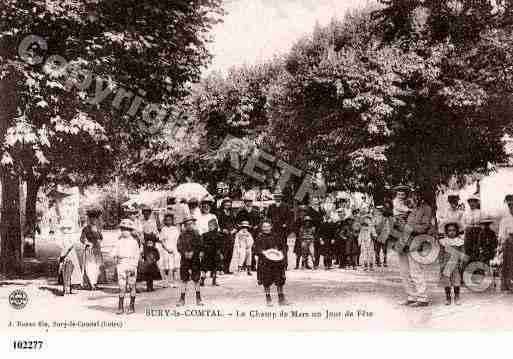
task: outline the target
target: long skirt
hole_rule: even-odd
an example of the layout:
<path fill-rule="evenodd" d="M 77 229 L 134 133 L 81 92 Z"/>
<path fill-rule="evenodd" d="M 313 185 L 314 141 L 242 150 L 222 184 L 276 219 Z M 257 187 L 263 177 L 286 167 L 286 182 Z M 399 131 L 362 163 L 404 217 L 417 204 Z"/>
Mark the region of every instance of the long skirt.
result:
<path fill-rule="evenodd" d="M 96 248 L 91 248 L 89 247 L 85 249 L 84 267 L 85 275 L 84 282 L 85 286 L 90 285 L 88 286 L 94 287 L 99 281 L 103 271 L 103 258 L 100 249 Z"/>
<path fill-rule="evenodd" d="M 363 241 L 362 240 L 360 261 L 364 263 L 365 264 L 374 264 L 375 258 L 375 256 L 374 245 L 372 241 Z"/>

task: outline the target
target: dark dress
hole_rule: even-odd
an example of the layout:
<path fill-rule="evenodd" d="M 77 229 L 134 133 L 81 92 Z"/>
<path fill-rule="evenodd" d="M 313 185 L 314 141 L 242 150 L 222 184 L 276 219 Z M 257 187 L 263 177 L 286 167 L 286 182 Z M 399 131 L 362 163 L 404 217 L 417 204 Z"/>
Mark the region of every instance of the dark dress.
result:
<path fill-rule="evenodd" d="M 201 235 L 196 230 L 192 229 L 193 230 L 185 230 L 180 233 L 177 243 L 177 249 L 181 256 L 180 267 L 180 279 L 185 282 L 187 282 L 192 279 L 195 282 L 199 281 L 201 274 L 201 266 L 200 253 L 203 252 L 203 243 Z M 192 258 L 186 258 L 185 254 L 188 252 L 193 252 Z"/>
<path fill-rule="evenodd" d="M 202 271 L 211 271 L 213 272 L 217 270 L 221 261 L 221 255 L 223 251 L 224 245 L 224 238 L 223 234 L 216 230 L 203 233 L 202 239 L 204 248 L 204 259 L 202 263 Z"/>
<path fill-rule="evenodd" d="M 223 262 L 223 271 L 228 274 L 233 254 L 234 242 L 234 236 L 231 231 L 235 228 L 235 218 L 231 210 L 227 214 L 223 209 L 217 215 L 219 226 L 224 236 L 224 242 L 223 253 L 224 257 Z"/>
<path fill-rule="evenodd" d="M 264 251 L 270 249 L 275 249 L 279 250 L 286 255 L 285 249 L 286 245 L 279 235 L 274 234 L 260 233 L 257 239 L 257 254 L 259 259 L 258 266 L 258 273 L 257 275 L 258 283 L 262 285 L 266 288 L 274 284 L 277 286 L 284 286 L 286 279 L 285 273 L 286 265 L 285 260 L 278 262 L 268 260 L 262 253 Z"/>
<path fill-rule="evenodd" d="M 160 255 L 157 249 L 153 246 L 147 246 L 145 245 L 143 253 L 142 260 L 139 262 L 138 275 L 137 281 L 143 281 L 162 280 L 160 270 L 157 264 L 160 259 Z"/>
<path fill-rule="evenodd" d="M 80 241 L 85 244 L 87 242 L 91 242 L 91 247 L 87 246 L 84 250 L 83 259 L 84 263 L 81 265 L 85 267 L 85 271 L 84 282 L 89 286 L 91 286 L 91 281 L 89 277 L 89 267 L 96 267 L 98 272 L 98 277 L 94 279 L 99 283 L 106 283 L 106 277 L 104 263 L 101 248 L 101 244 L 103 237 L 101 231 L 94 231 L 89 224 L 83 228 Z M 93 278 L 93 283 L 95 283 Z"/>

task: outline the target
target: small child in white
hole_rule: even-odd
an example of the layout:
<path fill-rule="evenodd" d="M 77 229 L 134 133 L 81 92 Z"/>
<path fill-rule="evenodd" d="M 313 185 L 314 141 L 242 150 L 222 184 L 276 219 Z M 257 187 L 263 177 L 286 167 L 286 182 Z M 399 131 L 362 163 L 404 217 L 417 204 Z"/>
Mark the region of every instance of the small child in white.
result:
<path fill-rule="evenodd" d="M 239 272 L 245 269 L 248 275 L 252 275 L 251 270 L 252 247 L 254 242 L 253 237 L 249 231 L 250 226 L 249 221 L 242 221 L 239 227 L 239 231 L 235 234 L 234 252 L 233 257 L 234 267 L 238 268 Z"/>
<path fill-rule="evenodd" d="M 446 295 L 446 305 L 451 305 L 451 286 L 454 290 L 454 304 L 459 305 L 460 301 L 461 274 L 460 270 L 463 263 L 462 257 L 458 254 L 463 252 L 464 239 L 459 234 L 460 226 L 458 222 L 449 222 L 444 225 L 445 237 L 440 240 L 440 252 L 439 256 L 440 268 L 440 277 L 441 285 L 444 287 Z"/>
<path fill-rule="evenodd" d="M 132 232 L 136 230 L 134 223 L 128 219 L 123 219 L 120 224 L 121 234 L 112 251 L 112 256 L 116 264 L 119 290 L 119 301 L 117 314 L 124 314 L 124 298 L 126 293 L 130 293 L 130 305 L 127 311 L 127 315 L 135 312 L 136 282 L 138 265 L 141 254 L 139 244 Z"/>

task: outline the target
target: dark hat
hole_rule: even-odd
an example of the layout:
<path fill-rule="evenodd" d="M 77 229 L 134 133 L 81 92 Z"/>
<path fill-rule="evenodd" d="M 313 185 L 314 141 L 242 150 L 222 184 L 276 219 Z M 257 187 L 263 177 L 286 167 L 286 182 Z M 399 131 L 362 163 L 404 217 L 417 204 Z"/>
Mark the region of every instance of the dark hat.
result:
<path fill-rule="evenodd" d="M 87 217 L 92 218 L 99 218 L 102 214 L 102 210 L 98 208 L 93 208 L 86 211 L 86 213 Z"/>
<path fill-rule="evenodd" d="M 192 204 L 193 203 L 199 203 L 198 199 L 195 197 L 191 197 L 188 201 L 188 203 Z"/>
<path fill-rule="evenodd" d="M 303 220 L 303 221 L 307 222 L 305 221 L 312 221 L 312 218 L 309 216 L 305 216 Z"/>
<path fill-rule="evenodd" d="M 505 202 L 512 201 L 513 201 L 513 194 L 507 194 L 505 197 Z"/>
<path fill-rule="evenodd" d="M 393 188 L 396 192 L 400 191 L 405 192 L 411 191 L 411 188 L 408 186 L 403 184 L 399 184 L 401 185 L 398 185 Z"/>
<path fill-rule="evenodd" d="M 195 218 L 191 216 L 188 216 L 184 218 L 182 222 L 182 224 L 184 224 L 188 222 L 193 222 L 197 220 Z"/>
<path fill-rule="evenodd" d="M 447 196 L 448 200 L 453 199 L 459 200 L 460 198 L 461 197 L 457 194 L 450 194 Z"/>
<path fill-rule="evenodd" d="M 152 208 L 148 206 L 144 205 L 141 209 L 141 212 L 152 212 Z"/>

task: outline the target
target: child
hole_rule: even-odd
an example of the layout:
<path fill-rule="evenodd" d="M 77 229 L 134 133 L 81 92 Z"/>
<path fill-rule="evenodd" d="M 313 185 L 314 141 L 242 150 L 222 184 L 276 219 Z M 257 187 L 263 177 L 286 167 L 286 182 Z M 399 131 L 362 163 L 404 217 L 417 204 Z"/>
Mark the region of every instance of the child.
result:
<path fill-rule="evenodd" d="M 280 305 L 287 305 L 283 291 L 283 287 L 286 281 L 285 270 L 286 243 L 281 237 L 271 233 L 272 226 L 269 220 L 264 220 L 261 229 L 261 233 L 259 234 L 256 246 L 258 255 L 258 271 L 257 273 L 258 283 L 264 286 L 266 301 L 267 306 L 272 306 L 272 301 L 270 292 L 270 288 L 272 284 L 276 285 Z M 270 256 L 274 253 L 279 256 Z"/>
<path fill-rule="evenodd" d="M 301 227 L 299 231 L 299 237 L 301 242 L 302 254 L 302 268 L 313 269 L 314 259 L 314 238 L 316 233 L 316 229 L 313 224 L 312 218 L 309 216 L 305 216 L 303 220 L 304 223 Z M 311 260 L 312 266 L 309 265 Z"/>
<path fill-rule="evenodd" d="M 82 277 L 80 269 L 80 265 L 72 236 L 72 232 L 73 224 L 66 222 L 61 225 L 61 229 L 62 247 L 59 260 L 59 277 L 62 276 L 63 292 L 64 294 L 72 294 L 72 285 L 80 285 L 82 282 Z"/>
<path fill-rule="evenodd" d="M 135 312 L 136 283 L 138 262 L 140 258 L 140 250 L 138 242 L 132 232 L 136 230 L 132 221 L 128 219 L 123 219 L 120 224 L 121 234 L 119 239 L 113 249 L 112 256 L 116 264 L 119 290 L 119 301 L 117 314 L 124 314 L 124 299 L 126 292 L 130 293 L 130 305 L 127 311 L 127 315 Z"/>
<path fill-rule="evenodd" d="M 182 287 L 179 301 L 178 301 L 177 306 L 181 306 L 185 305 L 185 300 L 187 285 L 191 278 L 194 284 L 196 295 L 196 305 L 203 305 L 201 298 L 200 290 L 201 262 L 203 258 L 203 246 L 202 239 L 198 231 L 194 227 L 195 218 L 189 216 L 184 219 L 183 224 L 183 229 L 179 236 L 177 244 L 177 249 L 181 256 L 180 271 L 180 278 L 182 282 Z"/>
<path fill-rule="evenodd" d="M 154 280 L 161 280 L 162 278 L 158 264 L 160 257 L 159 251 L 155 247 L 155 241 L 153 241 L 158 239 L 156 238 L 153 240 L 146 239 L 144 242 L 143 252 L 142 256 L 143 260 L 140 264 L 140 274 L 138 279 L 142 281 L 146 281 L 147 292 L 151 292 L 154 291 Z"/>
<path fill-rule="evenodd" d="M 200 285 L 204 286 L 205 277 L 207 271 L 210 271 L 212 280 L 212 286 L 217 286 L 218 285 L 216 280 L 218 267 L 222 263 L 224 243 L 224 235 L 218 231 L 218 223 L 216 218 L 212 218 L 208 223 L 208 231 L 202 235 L 202 240 L 203 240 L 205 257 L 202 263 L 202 276 Z"/>
<path fill-rule="evenodd" d="M 246 269 L 248 275 L 251 276 L 251 266 L 252 248 L 254 241 L 253 237 L 249 231 L 250 226 L 249 221 L 242 221 L 239 227 L 239 231 L 235 234 L 234 252 L 233 259 L 235 268 L 237 266 L 239 273 L 244 269 Z"/>
<path fill-rule="evenodd" d="M 460 230 L 460 226 L 458 222 L 447 222 L 444 227 L 446 236 L 440 240 L 440 252 L 439 256 L 441 275 L 441 283 L 444 287 L 446 295 L 446 305 L 451 305 L 451 287 L 454 287 L 454 304 L 459 305 L 460 303 L 460 295 L 461 275 L 460 271 L 462 264 L 462 260 L 460 256 L 452 251 L 463 252 L 464 239 L 459 234 Z"/>
<path fill-rule="evenodd" d="M 360 247 L 361 255 L 364 266 L 364 271 L 371 270 L 372 272 L 375 257 L 374 246 L 374 241 L 377 237 L 377 235 L 374 226 L 370 222 L 370 217 L 366 216 L 363 220 L 362 226 L 359 233 L 358 238 L 358 243 Z"/>
<path fill-rule="evenodd" d="M 176 280 L 176 273 L 179 267 L 180 257 L 177 248 L 177 242 L 179 234 L 179 230 L 174 224 L 174 217 L 173 213 L 166 213 L 164 217 L 164 225 L 161 230 L 159 237 L 160 243 L 160 259 L 159 266 L 162 272 L 162 276 L 168 287 L 171 283 L 171 287 L 176 288 L 175 282 Z"/>

